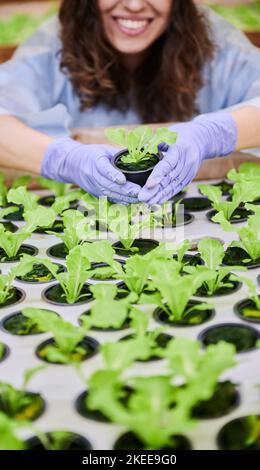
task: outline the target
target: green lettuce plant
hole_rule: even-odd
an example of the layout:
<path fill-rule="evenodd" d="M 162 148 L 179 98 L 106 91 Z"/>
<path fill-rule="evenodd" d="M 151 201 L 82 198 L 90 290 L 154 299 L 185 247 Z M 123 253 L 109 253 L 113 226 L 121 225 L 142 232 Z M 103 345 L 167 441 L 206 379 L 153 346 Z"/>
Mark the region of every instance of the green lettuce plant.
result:
<path fill-rule="evenodd" d="M 12 284 L 16 276 L 23 276 L 27 274 L 27 272 L 30 272 L 32 268 L 32 261 L 30 260 L 25 259 L 21 259 L 20 263 L 16 266 L 12 268 L 11 268 L 7 274 L 0 274 L 0 305 L 4 305 L 7 301 L 13 297 L 13 288 Z M 35 258 L 31 257 L 29 257 L 33 259 L 33 263 L 35 262 Z"/>
<path fill-rule="evenodd" d="M 258 163 L 252 162 L 245 162 L 240 165 L 239 170 L 233 169 L 228 172 L 227 176 L 229 180 L 236 182 L 242 182 L 245 180 L 251 181 L 260 180 L 260 166 Z"/>
<path fill-rule="evenodd" d="M 0 451 L 13 450 L 25 450 L 25 444 L 18 436 L 18 430 L 24 425 L 18 422 L 11 418 L 10 418 L 4 413 L 0 411 L 0 437 L 1 435 L 0 444 Z"/>
<path fill-rule="evenodd" d="M 121 157 L 122 163 L 138 163 L 145 160 L 149 160 L 151 154 L 155 154 L 158 153 L 158 145 L 163 142 L 170 144 L 174 144 L 177 139 L 177 134 L 168 130 L 167 128 L 158 128 L 155 132 L 147 126 L 139 126 L 139 127 L 127 132 L 125 128 L 115 128 L 117 129 L 110 128 L 106 130 L 106 135 L 109 140 L 115 144 L 128 149 L 128 155 Z"/>
<path fill-rule="evenodd" d="M 137 297 L 133 293 L 125 298 L 118 300 L 115 299 L 118 290 L 116 285 L 110 284 L 100 284 L 102 283 L 90 286 L 90 290 L 93 294 L 95 300 L 91 306 L 89 315 L 83 315 L 81 318 L 83 326 L 89 329 L 93 327 L 98 328 L 120 328 L 126 321 L 128 319 L 131 302 L 135 301 Z"/>
<path fill-rule="evenodd" d="M 4 174 L 0 172 L 0 206 L 5 206 L 8 202 L 7 198 L 8 188 L 6 185 L 5 180 Z M 15 189 L 21 186 L 25 186 L 31 182 L 32 178 L 31 176 L 28 176 L 24 175 L 26 176 L 21 176 L 15 179 L 11 185 L 11 189 Z"/>
<path fill-rule="evenodd" d="M 197 267 L 187 266 L 184 268 L 186 272 L 192 273 L 199 272 L 205 273 L 205 279 L 202 285 L 205 289 L 208 296 L 214 295 L 219 289 L 224 288 L 231 288 L 234 286 L 230 281 L 230 267 L 226 266 L 221 266 L 225 253 L 224 248 L 221 242 L 217 239 L 205 238 L 199 242 L 198 247 L 199 252 L 201 257 L 205 264 L 204 266 L 195 266 Z M 232 269 L 241 271 L 245 268 L 238 266 L 233 266 Z M 209 275 L 207 280 L 207 274 Z"/>
<path fill-rule="evenodd" d="M 257 293 L 257 291 L 256 284 L 250 279 L 244 276 L 239 275 L 239 280 L 244 283 L 247 286 L 248 290 L 248 298 L 252 301 L 255 306 L 255 310 L 245 308 L 244 310 L 243 308 L 243 315 L 246 316 L 251 316 L 249 317 L 255 316 L 256 318 L 260 318 L 260 297 Z"/>
<path fill-rule="evenodd" d="M 51 273 L 60 285 L 63 291 L 62 297 L 64 297 L 69 304 L 73 304 L 87 295 L 88 294 L 80 294 L 85 283 L 91 276 L 92 272 L 91 269 L 91 265 L 89 261 L 85 256 L 81 249 L 81 246 L 76 246 L 75 248 L 71 249 L 66 258 L 66 272 L 58 273 L 58 268 L 57 264 L 53 263 L 47 258 L 35 258 L 27 256 L 26 259 L 31 259 L 31 264 L 43 264 Z"/>
<path fill-rule="evenodd" d="M 39 196 L 32 192 L 28 190 L 27 190 L 26 186 L 18 186 L 20 187 L 10 189 L 7 194 L 7 202 L 12 203 L 23 206 L 25 211 L 31 211 L 36 209 L 38 205 Z"/>
<path fill-rule="evenodd" d="M 70 209 L 65 211 L 64 211 L 61 217 L 63 222 L 64 228 L 63 233 L 58 233 L 50 231 L 46 233 L 52 234 L 59 238 L 65 246 L 69 252 L 73 248 L 79 245 L 83 241 L 93 236 L 93 231 L 89 224 L 85 223 L 86 219 L 83 213 L 77 210 Z"/>
<path fill-rule="evenodd" d="M 75 326 L 59 317 L 51 312 L 35 308 L 25 308 L 22 313 L 28 318 L 32 319 L 38 326 L 40 330 L 52 333 L 55 341 L 55 344 L 46 345 L 44 351 L 41 351 L 50 362 L 60 362 L 65 364 L 76 361 L 85 354 L 85 349 L 80 344 L 86 334 L 86 329 L 84 328 Z"/>
<path fill-rule="evenodd" d="M 213 217 L 215 221 L 220 223 L 223 230 L 227 232 L 234 232 L 238 235 L 239 239 L 238 241 L 233 241 L 229 246 L 243 249 L 248 255 L 248 259 L 242 261 L 246 262 L 260 258 L 260 207 L 249 204 L 245 204 L 246 209 L 250 210 L 254 212 L 254 214 L 249 216 L 248 220 L 246 225 L 242 227 L 235 227 L 226 220 L 222 212 Z"/>
<path fill-rule="evenodd" d="M 44 177 L 40 176 L 38 177 L 37 178 L 37 182 L 44 188 L 51 190 L 55 196 L 56 197 L 60 197 L 64 196 L 68 194 L 72 186 L 71 184 L 68 184 L 48 179 Z"/>
<path fill-rule="evenodd" d="M 252 183 L 247 181 L 242 181 L 235 184 L 233 188 L 232 198 L 231 201 L 222 200 L 222 193 L 220 188 L 216 186 L 212 185 L 199 184 L 198 187 L 202 193 L 204 195 L 209 198 L 212 203 L 213 208 L 219 213 L 223 212 L 222 213 L 226 220 L 230 220 L 233 215 L 235 211 L 242 203 L 251 202 L 260 196 L 260 192 L 259 185 L 252 185 Z M 217 220 L 214 218 L 215 222 Z"/>
<path fill-rule="evenodd" d="M 209 303 L 201 303 L 188 307 L 188 304 L 191 297 L 203 283 L 206 279 L 210 277 L 209 273 L 196 271 L 192 274 L 188 274 L 184 276 L 180 275 L 180 263 L 173 260 L 171 261 L 154 260 L 151 272 L 151 277 L 154 288 L 159 292 L 151 295 L 141 295 L 139 303 L 150 303 L 158 305 L 167 315 L 170 321 L 180 321 L 195 310 L 207 310 L 212 307 Z"/>
<path fill-rule="evenodd" d="M 56 217 L 55 213 L 52 209 L 38 206 L 36 208 L 31 210 L 27 210 L 24 214 L 24 220 L 26 221 L 26 225 L 16 232 L 12 233 L 5 229 L 4 225 L 0 224 L 1 249 L 7 254 L 7 258 L 11 258 L 16 256 L 23 242 L 30 237 L 34 230 L 38 227 L 47 226 L 52 225 Z"/>

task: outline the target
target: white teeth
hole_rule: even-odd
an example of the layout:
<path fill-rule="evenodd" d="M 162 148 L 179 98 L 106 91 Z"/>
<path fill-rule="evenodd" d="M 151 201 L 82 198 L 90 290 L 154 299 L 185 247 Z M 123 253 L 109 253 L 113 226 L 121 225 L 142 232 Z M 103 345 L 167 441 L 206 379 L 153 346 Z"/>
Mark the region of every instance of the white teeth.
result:
<path fill-rule="evenodd" d="M 130 29 L 138 29 L 142 28 L 146 26 L 148 22 L 147 20 L 140 21 L 123 19 L 118 19 L 119 24 L 124 27 Z"/>

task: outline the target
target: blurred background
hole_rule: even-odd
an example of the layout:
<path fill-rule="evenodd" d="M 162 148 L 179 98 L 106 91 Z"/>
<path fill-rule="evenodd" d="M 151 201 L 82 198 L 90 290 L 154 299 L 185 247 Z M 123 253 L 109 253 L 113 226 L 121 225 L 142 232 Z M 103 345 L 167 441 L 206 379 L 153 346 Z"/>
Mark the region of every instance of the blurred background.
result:
<path fill-rule="evenodd" d="M 54 14 L 58 7 L 58 1 L 50 0 L 40 0 L 36 1 L 26 0 L 0 0 L 0 64 L 11 57 L 16 47 L 23 41 L 44 21 L 50 16 Z M 223 16 L 229 21 L 245 32 L 254 44 L 260 47 L 260 0 L 207 0 L 195 0 L 199 3 L 207 4 L 217 12 Z"/>

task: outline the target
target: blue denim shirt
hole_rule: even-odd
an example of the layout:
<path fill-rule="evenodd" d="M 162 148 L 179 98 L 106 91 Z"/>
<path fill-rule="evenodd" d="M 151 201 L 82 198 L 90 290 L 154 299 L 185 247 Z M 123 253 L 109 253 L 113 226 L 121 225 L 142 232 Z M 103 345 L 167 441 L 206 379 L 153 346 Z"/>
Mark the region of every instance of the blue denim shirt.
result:
<path fill-rule="evenodd" d="M 62 46 L 58 37 L 59 29 L 58 19 L 54 17 L 42 26 L 22 45 L 17 50 L 12 60 L 0 65 L 0 114 L 7 114 L 14 115 L 33 128 L 53 136 L 59 137 L 69 133 L 72 128 L 79 127 L 92 127 L 134 124 L 140 123 L 139 117 L 132 108 L 124 114 L 116 109 L 108 110 L 106 106 L 100 104 L 81 112 L 79 100 L 68 77 L 60 70 L 59 55 L 57 54 Z M 197 98 L 197 107 L 201 113 L 208 113 L 240 105 L 248 102 L 260 108 L 260 50 L 253 46 L 243 34 L 207 7 L 206 10 L 212 29 L 216 50 L 213 60 L 204 67 L 204 86 L 199 92 Z"/>

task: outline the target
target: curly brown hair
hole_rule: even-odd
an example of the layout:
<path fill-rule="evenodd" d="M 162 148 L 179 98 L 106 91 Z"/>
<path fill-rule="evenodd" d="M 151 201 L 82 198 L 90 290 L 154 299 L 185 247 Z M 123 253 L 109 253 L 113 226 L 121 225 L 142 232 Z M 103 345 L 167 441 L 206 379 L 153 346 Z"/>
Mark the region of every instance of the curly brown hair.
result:
<path fill-rule="evenodd" d="M 142 121 L 153 123 L 174 120 L 182 121 L 191 118 L 195 112 L 200 112 L 196 108 L 195 102 L 198 91 L 203 85 L 202 71 L 205 63 L 212 58 L 214 51 L 209 25 L 202 11 L 198 9 L 192 0 L 174 0 L 167 30 L 150 48 L 145 60 L 132 77 L 124 68 L 116 51 L 107 41 L 104 33 L 97 0 L 63 0 L 60 9 L 59 17 L 61 25 L 60 37 L 62 42 L 61 57 L 61 68 L 68 75 L 81 102 L 81 111 L 101 102 L 111 108 L 115 108 L 126 111 L 130 104 L 135 107 Z M 129 92 L 130 88 L 132 90 L 130 99 Z"/>

